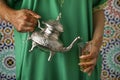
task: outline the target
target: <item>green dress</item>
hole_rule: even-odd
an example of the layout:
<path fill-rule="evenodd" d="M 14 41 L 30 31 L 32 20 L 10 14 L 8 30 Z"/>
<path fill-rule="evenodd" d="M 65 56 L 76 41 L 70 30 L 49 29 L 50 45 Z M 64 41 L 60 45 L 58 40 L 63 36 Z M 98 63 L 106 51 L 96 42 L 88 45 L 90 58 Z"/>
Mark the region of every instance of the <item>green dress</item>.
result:
<path fill-rule="evenodd" d="M 28 34 L 29 33 L 23 33 L 17 32 L 15 29 L 14 33 L 15 37 L 15 44 L 16 64 L 16 68 L 17 80 L 100 80 L 101 62 L 101 58 L 99 59 L 98 60 L 97 64 L 91 76 L 90 77 L 85 73 L 81 72 L 78 64 L 79 62 L 79 53 L 77 44 L 75 44 L 73 48 L 69 51 L 65 53 L 56 53 L 52 58 L 50 62 L 48 62 L 48 60 L 49 52 L 45 52 L 39 48 L 37 47 L 36 46 L 32 52 L 29 52 L 30 49 L 32 45 L 31 42 L 31 40 L 27 40 Z M 98 6 L 99 9 L 102 9 L 97 5 L 101 5 L 105 3 L 107 1 L 103 0 L 65 0 L 61 8 L 60 4 L 62 4 L 57 0 L 7 0 L 8 5 L 13 8 L 16 9 L 29 9 L 34 11 L 42 17 L 40 20 L 42 21 L 46 21 L 52 19 L 56 19 L 56 18 L 61 11 L 62 15 L 61 22 L 63 25 L 64 32 L 60 35 L 60 40 L 63 42 L 64 46 L 68 46 L 73 40 L 75 37 L 80 36 L 81 36 L 82 40 L 80 40 L 85 42 L 88 41 L 92 39 L 93 29 L 92 19 L 93 9 L 94 7 Z"/>

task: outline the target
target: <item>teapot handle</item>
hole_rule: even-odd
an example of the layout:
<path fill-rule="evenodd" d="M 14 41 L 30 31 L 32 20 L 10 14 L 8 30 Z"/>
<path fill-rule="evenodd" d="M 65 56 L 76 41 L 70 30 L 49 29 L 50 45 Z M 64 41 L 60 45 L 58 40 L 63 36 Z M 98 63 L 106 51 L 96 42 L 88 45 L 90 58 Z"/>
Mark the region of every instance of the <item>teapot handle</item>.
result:
<path fill-rule="evenodd" d="M 38 28 L 42 30 L 43 32 L 44 30 L 40 25 L 40 21 L 38 19 L 37 24 L 38 24 Z"/>
<path fill-rule="evenodd" d="M 38 19 L 37 24 L 38 28 L 42 30 L 43 32 L 44 30 L 40 25 L 40 21 Z M 28 36 L 27 40 L 31 39 L 30 34 L 30 32 L 28 32 Z"/>

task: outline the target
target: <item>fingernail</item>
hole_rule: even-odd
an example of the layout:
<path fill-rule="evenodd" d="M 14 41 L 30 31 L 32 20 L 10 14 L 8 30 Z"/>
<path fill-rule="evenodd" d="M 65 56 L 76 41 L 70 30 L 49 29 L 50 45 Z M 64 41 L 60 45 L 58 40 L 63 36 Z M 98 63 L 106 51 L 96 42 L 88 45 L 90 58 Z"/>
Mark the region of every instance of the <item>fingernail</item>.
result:
<path fill-rule="evenodd" d="M 85 56 L 80 56 L 80 58 L 83 58 Z"/>
<path fill-rule="evenodd" d="M 41 18 L 41 16 L 37 15 L 36 14 L 36 18 Z"/>
<path fill-rule="evenodd" d="M 38 19 L 42 17 L 41 16 L 36 14 L 33 16 Z"/>

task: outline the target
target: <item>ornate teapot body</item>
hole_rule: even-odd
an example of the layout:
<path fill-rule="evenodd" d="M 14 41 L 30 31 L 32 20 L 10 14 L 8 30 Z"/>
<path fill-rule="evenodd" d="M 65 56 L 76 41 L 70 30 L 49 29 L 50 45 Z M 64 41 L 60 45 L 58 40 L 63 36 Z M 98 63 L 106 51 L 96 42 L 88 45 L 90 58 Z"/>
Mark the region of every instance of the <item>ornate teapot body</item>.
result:
<path fill-rule="evenodd" d="M 45 26 L 44 28 L 40 27 L 40 23 L 38 20 L 38 27 L 41 29 L 38 31 L 36 31 L 31 34 L 32 35 L 27 38 L 32 40 L 32 46 L 30 50 L 28 51 L 32 51 L 36 45 L 37 46 L 38 46 L 48 51 L 50 51 L 50 54 L 48 60 L 49 62 L 51 58 L 55 53 L 56 52 L 62 52 L 69 51 L 72 47 L 75 42 L 79 39 L 81 38 L 79 36 L 75 38 L 72 42 L 68 47 L 64 47 L 64 45 L 60 42 L 59 42 L 58 38 L 59 40 L 59 36 L 62 31 L 63 33 L 63 27 L 60 23 L 59 18 L 60 20 L 60 15 L 59 15 L 56 20 L 51 20 L 46 22 L 42 22 Z"/>

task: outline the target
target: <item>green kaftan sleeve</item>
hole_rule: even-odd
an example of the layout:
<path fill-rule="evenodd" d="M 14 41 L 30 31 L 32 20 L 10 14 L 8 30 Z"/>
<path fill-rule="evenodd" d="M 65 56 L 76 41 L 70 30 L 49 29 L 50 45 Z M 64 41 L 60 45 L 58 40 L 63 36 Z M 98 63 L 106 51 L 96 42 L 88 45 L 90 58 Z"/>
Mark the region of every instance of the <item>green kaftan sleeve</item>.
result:
<path fill-rule="evenodd" d="M 13 8 L 15 4 L 15 0 L 6 0 L 7 5 L 12 8 Z"/>
<path fill-rule="evenodd" d="M 94 12 L 104 9 L 107 4 L 108 0 L 100 0 L 96 3 L 98 4 L 95 4 L 93 9 L 94 11 Z"/>
<path fill-rule="evenodd" d="M 7 5 L 12 8 L 13 8 L 14 10 L 16 5 L 18 10 L 21 5 L 22 1 L 23 0 L 6 0 Z"/>

